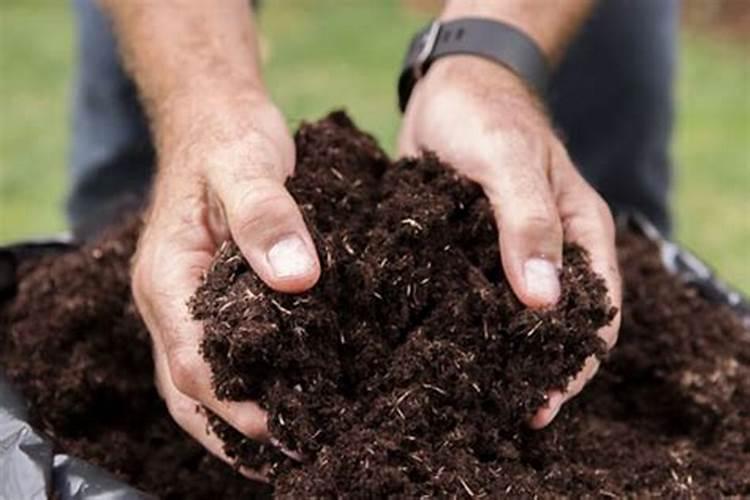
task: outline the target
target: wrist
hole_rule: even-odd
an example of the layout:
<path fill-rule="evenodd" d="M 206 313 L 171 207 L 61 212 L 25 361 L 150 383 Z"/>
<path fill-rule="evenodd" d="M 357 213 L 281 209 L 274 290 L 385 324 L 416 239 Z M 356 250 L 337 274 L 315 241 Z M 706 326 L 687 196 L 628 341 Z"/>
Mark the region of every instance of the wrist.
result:
<path fill-rule="evenodd" d="M 544 55 L 533 40 L 515 27 L 506 23 L 480 17 L 467 17 L 446 22 L 435 21 L 412 38 L 398 81 L 399 106 L 403 111 L 415 85 L 432 67 L 439 60 L 449 58 L 457 62 L 439 64 L 444 67 L 455 66 L 465 66 L 470 68 L 476 65 L 487 69 L 478 76 L 475 71 L 469 72 L 474 76 L 473 80 L 484 80 L 488 74 L 504 75 L 499 81 L 519 82 L 515 75 L 543 99 L 546 95 L 549 77 L 549 67 Z M 494 70 L 480 62 L 471 62 L 477 58 L 485 59 L 505 68 Z M 507 70 L 511 70 L 515 74 L 509 80 Z"/>
<path fill-rule="evenodd" d="M 262 171 L 273 177 L 284 178 L 292 172 L 294 164 L 294 144 L 283 115 L 265 93 L 247 89 L 234 94 L 205 95 L 201 94 L 191 95 L 170 104 L 176 108 L 165 115 L 169 118 L 161 122 L 156 144 L 159 162 L 159 170 L 164 176 L 181 177 L 196 175 L 200 178 L 206 179 L 227 167 L 239 163 L 245 163 L 256 172 Z"/>
<path fill-rule="evenodd" d="M 544 107 L 541 101 L 525 81 L 513 71 L 504 66 L 477 56 L 465 55 L 456 55 L 435 61 L 428 72 L 416 85 L 414 94 L 428 94 L 440 92 L 445 89 L 456 90 L 479 100 L 485 101 L 489 104 L 501 99 L 505 102 L 531 106 L 543 112 Z"/>
<path fill-rule="evenodd" d="M 224 83 L 217 86 L 190 86 L 164 99 L 151 108 L 152 127 L 158 152 L 164 153 L 174 149 L 184 143 L 196 142 L 196 137 L 212 137 L 215 141 L 229 136 L 238 135 L 252 123 L 252 119 L 264 113 L 255 110 L 263 110 L 274 106 L 263 86 L 247 85 L 231 85 Z"/>
<path fill-rule="evenodd" d="M 503 14 L 503 11 L 508 9 L 508 6 L 503 6 L 496 2 L 481 0 L 446 0 L 438 18 L 441 21 L 448 21 L 464 17 L 480 17 L 500 21 L 507 22 L 509 16 Z"/>
<path fill-rule="evenodd" d="M 491 86 L 498 90 L 515 94 L 528 94 L 527 86 L 521 77 L 503 65 L 474 55 L 457 55 L 436 60 L 422 80 L 433 80 L 446 83 L 466 85 L 470 87 L 486 87 Z"/>
<path fill-rule="evenodd" d="M 551 42 L 545 34 L 539 32 L 535 23 L 525 21 L 526 14 L 523 8 L 518 6 L 519 2 L 497 2 L 482 0 L 446 0 L 444 7 L 437 19 L 442 22 L 446 22 L 462 18 L 471 17 L 481 18 L 508 24 L 522 32 L 537 44 L 545 56 L 549 61 L 553 48 L 549 46 Z"/>
<path fill-rule="evenodd" d="M 557 2 L 553 5 L 535 0 L 509 0 L 499 1 L 477 0 L 446 0 L 439 17 L 439 21 L 448 21 L 463 17 L 477 17 L 502 22 L 513 26 L 531 39 L 541 50 L 550 65 L 554 67 L 559 63 L 570 41 L 592 10 L 595 0 L 568 0 L 564 2 Z"/>
<path fill-rule="evenodd" d="M 542 103 L 520 78 L 508 69 L 481 58 L 466 56 L 440 60 L 415 87 L 404 120 L 417 121 L 417 128 L 431 127 L 432 123 L 445 123 L 446 116 L 459 116 L 464 125 L 472 129 L 477 137 L 510 129 L 525 136 L 541 138 L 549 134 L 554 135 L 548 115 Z"/>

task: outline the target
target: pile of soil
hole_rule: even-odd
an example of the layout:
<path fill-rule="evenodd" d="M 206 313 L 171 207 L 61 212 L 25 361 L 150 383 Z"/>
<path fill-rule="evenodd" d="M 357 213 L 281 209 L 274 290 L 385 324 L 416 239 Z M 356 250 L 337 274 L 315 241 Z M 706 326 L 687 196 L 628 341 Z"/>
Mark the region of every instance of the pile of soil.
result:
<path fill-rule="evenodd" d="M 566 247 L 561 275 L 562 298 L 554 309 L 533 312 L 518 301 L 501 273 L 491 209 L 479 186 L 464 179 L 433 156 L 399 161 L 392 169 L 373 139 L 359 132 L 343 114 L 333 114 L 325 121 L 303 128 L 297 136 L 298 172 L 288 185 L 313 232 L 323 268 L 321 282 L 309 293 L 291 296 L 272 292 L 251 270 L 234 244 L 223 245 L 191 303 L 195 318 L 203 320 L 205 336 L 200 348 L 212 369 L 214 389 L 220 398 L 238 401 L 257 399 L 269 412 L 269 430 L 284 446 L 304 455 L 303 465 L 266 453 L 215 418 L 214 429 L 226 442 L 225 451 L 241 465 L 255 466 L 272 461 L 277 493 L 294 497 L 329 496 L 365 491 L 375 495 L 438 496 L 495 491 L 499 483 L 492 471 L 517 453 L 518 437 L 525 423 L 544 402 L 546 389 L 563 389 L 591 355 L 604 355 L 604 345 L 595 332 L 615 317 L 602 280 L 591 272 L 585 251 L 574 245 Z"/>
<path fill-rule="evenodd" d="M 0 370 L 20 389 L 29 403 L 32 424 L 53 439 L 56 449 L 90 461 L 143 490 L 165 498 L 239 498 L 258 491 L 257 487 L 208 454 L 173 422 L 155 388 L 149 336 L 130 297 L 129 265 L 134 249 L 141 221 L 134 218 L 120 226 L 106 231 L 100 239 L 75 251 L 23 261 L 17 271 L 18 285 L 14 300 L 0 306 Z"/>
<path fill-rule="evenodd" d="M 475 185 L 459 179 L 430 155 L 393 166 L 370 137 L 357 131 L 345 116 L 336 114 L 297 132 L 298 174 L 289 184 L 312 228 L 324 269 L 321 281 L 310 293 L 294 296 L 275 295 L 258 281 L 231 242 L 223 245 L 190 305 L 207 330 L 201 349 L 212 368 L 217 395 L 229 399 L 257 399 L 269 410 L 271 431 L 283 444 L 304 454 L 302 464 L 278 455 L 257 455 L 257 447 L 213 417 L 212 426 L 238 463 L 273 462 L 274 494 L 281 497 L 382 495 L 521 496 L 750 496 L 750 334 L 728 308 L 711 304 L 664 269 L 656 245 L 630 232 L 619 231 L 618 246 L 625 287 L 620 343 L 606 359 L 595 380 L 543 431 L 528 430 L 522 423 L 543 401 L 544 389 L 563 385 L 589 355 L 601 353 L 602 346 L 592 333 L 613 316 L 601 280 L 589 270 L 585 251 L 574 245 L 566 246 L 562 300 L 553 310 L 531 311 L 522 307 L 509 290 L 499 266 L 494 228 L 488 205 Z M 105 467 L 133 485 L 166 498 L 238 498 L 255 494 L 257 487 L 206 454 L 173 424 L 153 386 L 149 339 L 130 299 L 128 267 L 139 225 L 132 221 L 77 251 L 26 263 L 15 299 L 0 306 L 0 364 L 30 402 L 37 426 L 53 437 L 59 448 Z"/>

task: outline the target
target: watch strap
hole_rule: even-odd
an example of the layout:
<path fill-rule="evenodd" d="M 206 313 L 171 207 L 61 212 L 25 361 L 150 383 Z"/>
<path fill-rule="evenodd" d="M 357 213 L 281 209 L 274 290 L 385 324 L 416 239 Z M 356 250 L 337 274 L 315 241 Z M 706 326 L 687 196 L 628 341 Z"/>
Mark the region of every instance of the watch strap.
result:
<path fill-rule="evenodd" d="M 531 38 L 513 26 L 502 22 L 481 18 L 462 18 L 443 23 L 435 21 L 416 35 L 412 40 L 404 62 L 398 85 L 400 110 L 404 111 L 411 93 L 416 83 L 426 72 L 434 60 L 448 55 L 465 54 L 478 56 L 498 63 L 508 68 L 520 77 L 540 96 L 545 96 L 549 75 L 548 64 L 542 51 Z"/>

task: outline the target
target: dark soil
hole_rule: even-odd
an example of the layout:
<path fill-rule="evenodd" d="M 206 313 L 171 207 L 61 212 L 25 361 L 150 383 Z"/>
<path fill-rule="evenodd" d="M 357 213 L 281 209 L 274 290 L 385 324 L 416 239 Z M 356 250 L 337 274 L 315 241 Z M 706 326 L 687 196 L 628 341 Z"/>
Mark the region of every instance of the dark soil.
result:
<path fill-rule="evenodd" d="M 154 386 L 150 340 L 131 299 L 129 283 L 129 262 L 133 253 L 140 222 L 135 218 L 124 225 L 108 231 L 101 239 L 74 252 L 27 261 L 18 270 L 20 281 L 15 299 L 0 310 L 0 365 L 5 374 L 19 387 L 29 402 L 34 425 L 52 437 L 59 450 L 87 459 L 142 489 L 166 498 L 239 498 L 259 489 L 208 454 L 172 421 Z"/>
<path fill-rule="evenodd" d="M 572 244 L 566 247 L 562 302 L 552 311 L 528 311 L 512 296 L 499 269 L 495 234 L 487 204 L 476 186 L 456 178 L 434 158 L 402 162 L 391 170 L 384 154 L 340 113 L 298 132 L 298 176 L 289 184 L 313 229 L 324 268 L 322 280 L 309 294 L 288 297 L 270 293 L 249 270 L 231 243 L 224 244 L 192 305 L 207 327 L 203 351 L 213 368 L 216 393 L 227 399 L 258 399 L 271 413 L 271 430 L 282 443 L 305 454 L 301 465 L 280 456 L 257 456 L 257 448 L 213 418 L 213 428 L 226 440 L 228 452 L 241 463 L 274 462 L 275 494 L 281 497 L 415 495 L 539 497 L 571 496 L 706 497 L 750 495 L 750 334 L 727 308 L 713 305 L 664 270 L 654 243 L 622 230 L 617 243 L 626 286 L 620 342 L 584 393 L 566 406 L 549 429 L 534 432 L 522 423 L 543 401 L 543 389 L 563 385 L 589 355 L 602 349 L 592 332 L 611 317 L 601 281 L 588 270 L 586 252 Z M 153 386 L 149 340 L 130 299 L 127 269 L 139 223 L 133 221 L 77 251 L 26 265 L 16 298 L 0 309 L 1 366 L 29 399 L 38 426 L 54 437 L 59 448 L 99 464 L 140 488 L 168 498 L 238 498 L 251 496 L 257 488 L 207 455 L 172 423 Z"/>
<path fill-rule="evenodd" d="M 589 270 L 586 253 L 572 245 L 566 249 L 562 278 L 562 299 L 553 311 L 531 311 L 522 306 L 500 274 L 497 246 L 490 209 L 478 186 L 461 179 L 434 157 L 402 161 L 386 171 L 387 161 L 373 140 L 356 130 L 344 115 L 337 114 L 322 123 L 304 128 L 297 136 L 298 174 L 288 185 L 313 229 L 323 268 L 322 282 L 309 293 L 300 295 L 273 294 L 249 268 L 234 244 L 223 246 L 191 304 L 196 318 L 204 320 L 205 336 L 201 348 L 213 371 L 216 394 L 230 400 L 257 399 L 270 413 L 270 428 L 277 440 L 307 457 L 301 467 L 286 459 L 277 465 L 276 491 L 283 496 L 324 496 L 366 491 L 376 495 L 431 496 L 453 494 L 496 490 L 493 471 L 515 452 L 524 423 L 545 401 L 545 389 L 563 388 L 590 355 L 605 353 L 596 333 L 616 313 L 607 303 L 604 283 Z M 251 443 L 216 420 L 215 426 L 227 443 L 226 452 L 244 466 L 275 459 L 258 452 Z"/>

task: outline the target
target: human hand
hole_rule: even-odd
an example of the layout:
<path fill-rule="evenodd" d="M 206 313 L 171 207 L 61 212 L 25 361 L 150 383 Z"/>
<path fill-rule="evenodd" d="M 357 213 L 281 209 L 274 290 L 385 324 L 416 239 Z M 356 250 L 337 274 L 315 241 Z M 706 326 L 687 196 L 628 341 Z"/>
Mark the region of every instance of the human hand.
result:
<path fill-rule="evenodd" d="M 552 128 L 540 105 L 517 76 L 497 64 L 473 56 L 456 56 L 436 61 L 425 76 L 415 87 L 406 110 L 399 139 L 399 152 L 404 155 L 416 155 L 422 150 L 432 150 L 463 174 L 481 185 L 493 208 L 499 232 L 499 247 L 504 271 L 517 297 L 529 307 L 539 308 L 553 305 L 558 300 L 560 291 L 558 272 L 561 267 L 563 239 L 581 244 L 590 251 L 593 269 L 604 277 L 613 305 L 619 309 L 621 302 L 621 286 L 614 245 L 614 226 L 609 207 L 579 174 Z M 548 402 L 531 418 L 530 427 L 543 428 L 553 420 L 563 403 L 578 394 L 598 370 L 599 362 L 593 355 L 565 391 L 553 390 L 548 393 Z M 619 312 L 612 323 L 597 332 L 610 348 L 615 344 L 620 322 Z"/>
<path fill-rule="evenodd" d="M 208 97 L 171 105 L 175 110 L 161 124 L 157 139 L 159 166 L 151 205 L 133 264 L 132 285 L 135 301 L 153 339 L 157 384 L 172 416 L 179 425 L 214 454 L 228 461 L 218 437 L 209 433 L 205 414 L 197 409 L 203 405 L 248 437 L 259 440 L 269 439 L 265 414 L 255 402 L 233 402 L 217 400 L 212 389 L 210 369 L 198 352 L 203 327 L 191 318 L 186 304 L 198 286 L 203 272 L 208 268 L 218 244 L 232 236 L 253 269 L 270 287 L 283 292 L 299 292 L 309 288 L 318 280 L 320 269 L 314 246 L 297 206 L 284 186 L 284 181 L 293 171 L 295 160 L 293 143 L 281 114 L 265 95 L 258 93 L 221 99 Z"/>

